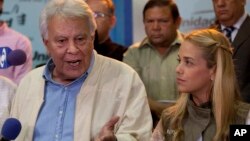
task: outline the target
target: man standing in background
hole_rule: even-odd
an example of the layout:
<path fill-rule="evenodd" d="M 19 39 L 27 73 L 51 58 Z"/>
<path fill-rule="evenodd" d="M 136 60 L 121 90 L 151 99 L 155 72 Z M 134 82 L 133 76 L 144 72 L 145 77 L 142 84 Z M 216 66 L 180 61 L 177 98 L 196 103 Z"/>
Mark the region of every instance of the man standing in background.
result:
<path fill-rule="evenodd" d="M 123 54 L 127 49 L 127 48 L 123 46 L 112 41 L 109 35 L 109 34 L 111 30 L 115 25 L 116 23 L 115 8 L 114 4 L 112 0 L 86 0 L 87 3 L 90 7 L 94 13 L 97 25 L 97 33 L 95 39 L 95 49 L 99 54 L 116 59 L 122 61 L 123 55 Z"/>
<path fill-rule="evenodd" d="M 246 0 L 212 0 L 216 17 L 217 21 L 217 23 L 213 26 L 216 28 L 220 31 L 224 33 L 232 43 L 233 49 L 233 57 L 237 76 L 241 93 L 241 97 L 242 97 L 244 101 L 250 103 L 250 17 L 246 12 L 245 10 Z"/>
<path fill-rule="evenodd" d="M 10 66 L 7 64 L 2 64 L 2 66 L 9 66 L 7 67 L 1 67 L 0 70 L 0 75 L 4 76 L 10 79 L 17 84 L 18 84 L 21 78 L 28 72 L 32 69 L 32 48 L 30 40 L 25 36 L 20 33 L 17 32 L 12 29 L 9 28 L 6 22 L 0 20 L 0 53 L 1 58 L 6 59 L 8 55 L 9 51 L 19 49 L 23 50 L 26 54 L 27 58 L 25 63 L 19 66 Z M 0 15 L 2 14 L 3 10 L 3 8 L 4 0 L 0 0 Z M 5 61 L 1 63 L 7 63 L 9 62 Z M 8 52 L 5 51 L 8 50 Z"/>
<path fill-rule="evenodd" d="M 177 31 L 181 22 L 181 18 L 176 4 L 171 0 L 149 0 L 146 4 L 143 11 L 143 20 L 147 36 L 140 44 L 136 44 L 132 45 L 124 55 L 123 61 L 135 69 L 140 76 L 145 85 L 152 114 L 155 122 L 157 122 L 157 120 L 160 116 L 163 110 L 168 105 L 176 100 L 178 94 L 175 81 L 176 77 L 175 69 L 178 63 L 177 58 L 180 44 L 183 39 L 181 33 Z"/>

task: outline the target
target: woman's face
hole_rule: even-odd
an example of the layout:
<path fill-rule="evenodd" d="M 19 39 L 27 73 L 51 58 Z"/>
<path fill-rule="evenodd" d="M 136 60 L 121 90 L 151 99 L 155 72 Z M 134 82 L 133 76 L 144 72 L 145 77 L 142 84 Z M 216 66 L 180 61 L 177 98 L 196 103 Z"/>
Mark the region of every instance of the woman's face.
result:
<path fill-rule="evenodd" d="M 210 90 L 213 78 L 214 78 L 214 67 L 210 68 L 207 67 L 207 62 L 204 58 L 202 54 L 202 50 L 197 46 L 188 41 L 184 41 L 181 46 L 179 52 L 179 64 L 176 69 L 177 77 L 177 83 L 178 89 L 180 92 L 193 94 L 192 95 L 195 97 L 206 97 Z"/>

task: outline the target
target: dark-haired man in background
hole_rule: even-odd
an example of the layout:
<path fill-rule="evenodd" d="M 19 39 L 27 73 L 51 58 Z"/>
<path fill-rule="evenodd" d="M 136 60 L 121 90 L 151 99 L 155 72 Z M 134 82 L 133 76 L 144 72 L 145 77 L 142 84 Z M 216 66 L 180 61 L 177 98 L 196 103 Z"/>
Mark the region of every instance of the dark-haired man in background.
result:
<path fill-rule="evenodd" d="M 146 88 L 147 93 L 151 111 L 156 123 L 162 112 L 167 106 L 176 100 L 178 93 L 175 80 L 176 76 L 175 69 L 178 63 L 177 58 L 180 44 L 183 39 L 181 34 L 178 30 L 181 22 L 181 18 L 176 4 L 171 0 L 149 0 L 146 4 L 143 11 L 143 20 L 147 36 L 140 44 L 136 44 L 132 45 L 124 55 L 123 61 L 129 65 L 137 71 L 143 81 Z"/>

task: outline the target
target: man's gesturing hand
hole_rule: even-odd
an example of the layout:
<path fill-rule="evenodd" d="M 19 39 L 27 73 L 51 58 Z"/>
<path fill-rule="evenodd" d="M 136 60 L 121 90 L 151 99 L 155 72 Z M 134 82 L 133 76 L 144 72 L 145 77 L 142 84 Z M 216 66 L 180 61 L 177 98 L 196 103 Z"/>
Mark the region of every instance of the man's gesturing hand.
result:
<path fill-rule="evenodd" d="M 119 118 L 118 116 L 115 116 L 111 118 L 102 128 L 98 136 L 95 140 L 96 141 L 116 141 L 116 138 L 114 132 L 114 127 L 117 122 L 118 122 Z"/>

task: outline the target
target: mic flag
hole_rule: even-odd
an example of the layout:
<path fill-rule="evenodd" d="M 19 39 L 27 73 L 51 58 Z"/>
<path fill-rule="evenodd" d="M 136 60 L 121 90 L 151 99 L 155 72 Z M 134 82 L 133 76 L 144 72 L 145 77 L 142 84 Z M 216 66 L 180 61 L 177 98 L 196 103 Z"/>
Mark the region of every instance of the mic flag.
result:
<path fill-rule="evenodd" d="M 27 57 L 24 51 L 19 49 L 15 50 L 12 51 L 9 47 L 0 47 L 0 69 L 5 69 L 11 66 L 16 66 L 24 64 L 27 58 Z"/>
<path fill-rule="evenodd" d="M 18 119 L 14 118 L 8 118 L 4 123 L 2 128 L 1 135 L 3 136 L 1 140 L 0 141 L 14 140 L 18 136 L 20 132 L 22 127 L 20 121 Z"/>
<path fill-rule="evenodd" d="M 10 48 L 6 47 L 1 47 L 0 50 L 0 66 L 1 70 L 3 68 L 8 68 L 10 66 L 7 61 L 7 54 L 9 54 L 12 50 Z"/>

